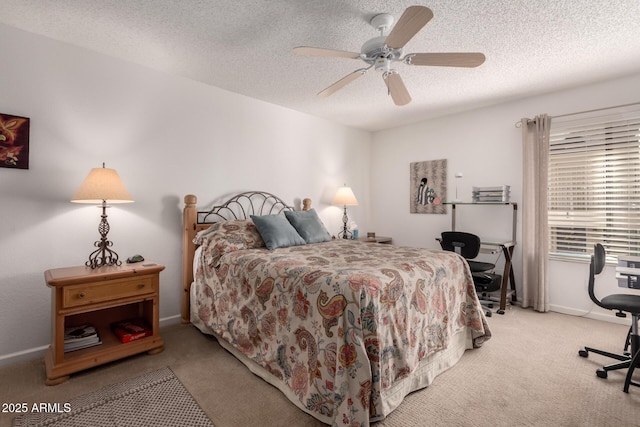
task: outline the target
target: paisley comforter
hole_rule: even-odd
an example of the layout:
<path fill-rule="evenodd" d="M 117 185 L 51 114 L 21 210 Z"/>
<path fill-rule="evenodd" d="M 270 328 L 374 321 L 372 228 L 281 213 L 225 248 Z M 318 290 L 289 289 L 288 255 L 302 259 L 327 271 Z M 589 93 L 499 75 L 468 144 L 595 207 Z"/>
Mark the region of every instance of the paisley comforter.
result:
<path fill-rule="evenodd" d="M 234 240 L 227 232 L 225 238 L 199 236 L 196 241 L 202 248 L 195 276 L 196 307 L 192 307 L 192 322 L 203 325 L 279 380 L 287 390 L 285 394 L 300 407 L 320 420 L 334 425 L 365 426 L 388 415 L 390 406 L 384 398 L 397 382 L 411 380 L 417 389 L 427 384 L 421 379 L 413 379 L 421 362 L 446 349 L 454 337 L 464 333 L 468 348 L 480 346 L 490 335 L 466 262 L 455 253 L 344 240 L 269 250 L 247 243 L 246 237 Z"/>

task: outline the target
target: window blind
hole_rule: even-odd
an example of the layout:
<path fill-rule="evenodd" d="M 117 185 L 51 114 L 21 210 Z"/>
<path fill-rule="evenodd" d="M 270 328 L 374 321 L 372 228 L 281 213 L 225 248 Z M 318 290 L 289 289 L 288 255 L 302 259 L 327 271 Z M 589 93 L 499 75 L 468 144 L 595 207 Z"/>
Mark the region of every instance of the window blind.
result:
<path fill-rule="evenodd" d="M 640 105 L 628 106 L 552 119 L 550 131 L 548 211 L 551 256 L 556 256 L 569 258 L 592 254 L 594 243 L 603 243 L 609 255 L 640 255 Z"/>

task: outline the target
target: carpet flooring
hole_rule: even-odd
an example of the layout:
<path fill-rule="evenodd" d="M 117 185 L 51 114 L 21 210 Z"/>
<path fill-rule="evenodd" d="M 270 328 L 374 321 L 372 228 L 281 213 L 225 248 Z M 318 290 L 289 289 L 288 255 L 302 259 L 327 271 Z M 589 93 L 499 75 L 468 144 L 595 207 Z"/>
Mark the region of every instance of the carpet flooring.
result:
<path fill-rule="evenodd" d="M 640 388 L 633 386 L 628 394 L 622 392 L 626 371 L 610 372 L 608 379 L 599 379 L 594 370 L 612 361 L 595 353 L 584 359 L 578 356 L 578 349 L 586 345 L 616 352 L 621 351 L 628 327 L 600 321 L 555 313 L 541 313 L 512 306 L 503 316 L 495 315 L 487 319 L 494 335 L 482 348 L 467 351 L 458 364 L 438 377 L 430 387 L 413 393 L 389 416 L 373 427 L 454 426 L 640 426 Z M 69 381 L 53 387 L 44 386 L 44 364 L 40 359 L 0 368 L 0 402 L 62 402 L 138 375 L 169 366 L 216 427 L 230 427 L 254 425 L 269 426 L 302 426 L 319 427 L 324 425 L 298 409 L 277 390 L 254 375 L 221 347 L 214 338 L 203 335 L 191 325 L 173 325 L 160 330 L 165 342 L 165 351 L 157 355 L 139 355 L 72 375 Z M 15 414 L 0 413 L 0 426 L 10 426 Z M 636 370 L 634 380 L 640 380 L 640 370 Z"/>

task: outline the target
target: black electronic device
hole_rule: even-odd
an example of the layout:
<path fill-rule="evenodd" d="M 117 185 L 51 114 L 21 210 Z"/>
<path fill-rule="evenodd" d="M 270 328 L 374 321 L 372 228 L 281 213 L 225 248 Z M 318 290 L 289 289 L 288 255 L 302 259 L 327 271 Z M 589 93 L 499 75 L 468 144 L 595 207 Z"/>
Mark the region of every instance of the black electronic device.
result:
<path fill-rule="evenodd" d="M 618 264 L 616 268 L 616 278 L 618 282 L 618 286 L 634 289 L 640 289 L 640 257 L 622 255 L 618 257 Z"/>
<path fill-rule="evenodd" d="M 127 259 L 127 263 L 136 263 L 144 261 L 144 257 L 141 255 L 137 254 L 132 256 Z"/>

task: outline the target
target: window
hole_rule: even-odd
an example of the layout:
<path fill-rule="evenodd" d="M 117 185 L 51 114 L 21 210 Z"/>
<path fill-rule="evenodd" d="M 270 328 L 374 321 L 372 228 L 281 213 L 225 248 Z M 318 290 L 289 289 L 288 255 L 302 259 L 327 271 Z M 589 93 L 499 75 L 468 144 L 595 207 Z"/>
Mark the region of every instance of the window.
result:
<path fill-rule="evenodd" d="M 550 131 L 548 214 L 551 256 L 567 258 L 591 254 L 594 243 L 601 243 L 606 247 L 608 255 L 640 255 L 640 104 L 601 111 L 552 119 Z"/>

